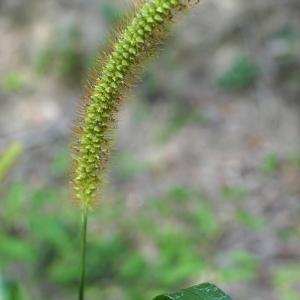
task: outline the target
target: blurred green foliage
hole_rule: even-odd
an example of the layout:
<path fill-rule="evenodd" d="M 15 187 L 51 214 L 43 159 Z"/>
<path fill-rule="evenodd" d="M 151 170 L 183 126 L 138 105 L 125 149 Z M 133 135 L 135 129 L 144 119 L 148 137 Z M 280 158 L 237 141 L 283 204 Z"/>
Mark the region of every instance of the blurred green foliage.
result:
<path fill-rule="evenodd" d="M 224 187 L 222 193 L 224 198 L 230 200 L 244 200 L 247 195 L 247 191 L 244 189 L 240 187 L 229 186 L 225 186 L 227 187 Z"/>
<path fill-rule="evenodd" d="M 258 76 L 258 68 L 252 60 L 248 57 L 244 55 L 240 55 L 234 60 L 230 68 L 223 73 L 217 80 L 217 85 L 221 88 L 228 91 L 237 91 L 245 89 L 251 87 L 256 80 Z"/>
<path fill-rule="evenodd" d="M 54 39 L 41 49 L 40 50 L 36 57 L 35 66 L 36 71 L 41 74 L 45 74 L 54 73 L 70 82 L 78 80 L 82 74 L 86 67 L 86 57 L 81 45 L 81 37 L 80 32 L 77 26 L 74 25 L 58 29 Z"/>
<path fill-rule="evenodd" d="M 238 209 L 236 212 L 236 216 L 237 222 L 242 225 L 246 228 L 254 230 L 258 230 L 264 228 L 266 224 L 266 220 L 263 218 L 250 213 L 247 210 L 243 209 Z"/>
<path fill-rule="evenodd" d="M 136 156 L 131 153 L 127 152 L 121 152 L 119 153 L 113 157 L 112 164 L 114 176 L 116 179 L 124 181 L 137 176 L 143 173 L 151 168 L 151 166 L 146 162 L 137 158 Z"/>
<path fill-rule="evenodd" d="M 211 200 L 195 187 L 187 186 L 174 186 L 154 196 L 144 199 L 140 206 L 131 209 L 127 199 L 122 195 L 115 193 L 113 198 L 101 203 L 101 207 L 91 214 L 89 229 L 87 267 L 87 299 L 135 299 L 148 300 L 161 293 L 199 282 L 199 278 L 208 274 L 213 281 L 218 280 L 225 283 L 249 282 L 259 277 L 260 258 L 245 249 L 237 248 L 222 253 L 220 261 L 218 246 L 227 230 L 226 224 L 220 217 Z M 80 214 L 78 209 L 69 202 L 65 188 L 58 185 L 64 178 L 69 167 L 67 152 L 64 148 L 58 148 L 49 167 L 52 171 L 53 183 L 46 186 L 32 186 L 25 182 L 13 182 L 2 195 L 2 209 L 0 213 L 0 277 L 3 282 L 0 286 L 0 290 L 5 300 L 28 300 L 34 297 L 38 299 L 72 299 L 76 296 L 79 266 L 78 257 Z M 274 281 L 281 296 L 280 300 L 294 300 L 294 284 L 298 277 L 297 268 L 279 268 L 274 270 Z M 236 201 L 236 209 L 235 222 L 246 229 L 255 230 L 262 229 L 268 225 L 266 220 L 251 214 L 243 207 L 245 201 Z M 124 180 L 132 180 L 131 176 L 138 176 L 148 171 L 151 165 L 145 165 L 125 152 L 121 156 L 123 166 L 120 177 L 125 176 Z M 243 200 L 247 192 L 240 187 L 225 187 L 223 193 L 226 200 Z M 46 285 L 50 292 L 45 295 L 43 292 Z"/>
<path fill-rule="evenodd" d="M 59 148 L 56 152 L 54 156 L 53 161 L 51 165 L 51 170 L 54 175 L 65 175 L 69 169 L 70 163 L 70 156 L 69 149 L 63 148 Z"/>
<path fill-rule="evenodd" d="M 279 169 L 281 164 L 278 155 L 275 153 L 270 153 L 264 158 L 262 166 L 262 173 L 268 176 L 272 176 L 276 174 L 276 173 Z"/>
<path fill-rule="evenodd" d="M 118 22 L 122 19 L 123 14 L 119 7 L 119 5 L 113 0 L 104 0 L 100 2 L 100 8 L 101 16 L 111 25 L 112 25 Z"/>
<path fill-rule="evenodd" d="M 91 215 L 88 245 L 87 274 L 88 282 L 87 299 L 95 299 L 95 295 L 113 300 L 115 292 L 119 299 L 139 298 L 147 300 L 167 290 L 173 290 L 180 286 L 192 283 L 194 279 L 207 272 L 214 273 L 216 277 L 221 275 L 216 271 L 219 267 L 214 258 L 215 244 L 222 235 L 225 229 L 220 222 L 214 208 L 201 192 L 193 188 L 185 186 L 177 186 L 153 198 L 145 199 L 142 209 L 132 213 L 126 204 L 126 200 L 122 197 L 101 204 L 101 208 Z M 67 200 L 65 190 L 56 186 L 48 186 L 32 188 L 24 182 L 17 182 L 10 185 L 3 197 L 3 209 L 0 214 L 2 225 L 0 231 L 0 275 L 9 280 L 15 281 L 27 292 L 20 298 L 6 298 L 25 300 L 31 298 L 32 293 L 43 294 L 39 288 L 45 284 L 52 289 L 53 294 L 43 295 L 43 299 L 55 299 L 56 294 L 67 300 L 75 296 L 76 287 L 78 283 L 78 257 L 79 233 L 79 214 L 77 208 L 72 206 Z M 246 280 L 256 270 L 243 267 L 249 261 L 243 257 L 228 265 L 226 274 L 221 273 L 225 280 L 233 278 L 230 272 L 236 274 L 236 281 L 240 270 L 242 280 Z M 52 167 L 55 177 L 60 178 L 64 168 L 69 168 L 64 160 L 65 153 L 59 149 L 53 159 Z M 35 288 L 31 287 L 31 282 L 35 282 Z M 19 273 L 21 269 L 22 271 L 21 280 Z M 20 211 L 24 217 L 20 218 Z"/>
<path fill-rule="evenodd" d="M 10 280 L 6 280 L 6 279 L 0 277 L 0 299 L 3 300 L 21 300 L 25 299 L 25 292 L 19 284 L 18 282 Z"/>
<path fill-rule="evenodd" d="M 291 265 L 287 265 L 279 267 L 276 271 L 273 277 L 273 283 L 275 286 L 279 294 L 279 299 L 282 300 L 298 300 L 299 298 L 300 275 L 300 264 L 295 264 Z"/>
<path fill-rule="evenodd" d="M 229 258 L 228 264 L 221 272 L 222 275 L 225 281 L 230 282 L 246 281 L 254 279 L 256 277 L 258 269 L 259 261 L 257 257 L 245 251 L 236 250 L 238 251 L 232 251 Z"/>
<path fill-rule="evenodd" d="M 205 118 L 201 111 L 194 108 L 195 109 L 188 108 L 186 104 L 179 102 L 170 102 L 170 108 L 167 121 L 164 128 L 160 128 L 157 134 L 157 138 L 158 142 L 163 143 L 174 137 L 174 135 L 188 124 L 202 124 L 205 122 Z"/>
<path fill-rule="evenodd" d="M 281 45 L 279 50 L 275 57 L 276 67 L 276 78 L 277 84 L 284 86 L 286 91 L 296 95 L 296 100 L 300 89 L 300 73 L 299 69 L 300 61 L 299 51 L 300 47 L 300 35 L 298 31 L 287 25 L 285 25 L 278 30 L 274 35 L 274 39 L 277 43 Z"/>
<path fill-rule="evenodd" d="M 10 72 L 1 77 L 1 87 L 2 87 L 4 91 L 6 91 L 10 93 L 13 93 L 21 91 L 25 86 L 26 88 L 27 82 L 26 78 L 23 73 L 17 72 Z"/>
<path fill-rule="evenodd" d="M 280 67 L 290 66 L 293 64 L 297 64 L 299 57 L 299 52 L 298 54 L 300 43 L 300 34 L 288 26 L 284 26 L 277 32 L 275 32 L 274 37 L 275 38 L 282 43 L 283 46 L 281 50 L 276 57 L 276 60 Z"/>
<path fill-rule="evenodd" d="M 23 145 L 19 142 L 13 142 L 8 146 L 0 156 L 0 182 L 3 180 L 17 160 L 20 156 L 23 151 Z"/>

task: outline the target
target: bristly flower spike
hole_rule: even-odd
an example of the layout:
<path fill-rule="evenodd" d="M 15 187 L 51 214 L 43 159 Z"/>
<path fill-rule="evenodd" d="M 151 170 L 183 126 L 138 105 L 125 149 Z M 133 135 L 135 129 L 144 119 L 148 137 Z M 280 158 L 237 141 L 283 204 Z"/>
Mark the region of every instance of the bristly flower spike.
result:
<path fill-rule="evenodd" d="M 85 210 L 93 207 L 97 193 L 103 186 L 106 166 L 110 155 L 112 143 L 112 132 L 116 124 L 116 116 L 119 110 L 124 93 L 134 82 L 137 74 L 144 61 L 150 57 L 155 51 L 166 35 L 169 24 L 173 19 L 176 14 L 197 0 L 153 0 L 142 2 L 138 7 L 134 16 L 115 41 L 110 53 L 104 57 L 105 62 L 102 64 L 101 71 L 97 70 L 89 81 L 86 95 L 83 99 L 83 104 L 80 113 L 80 119 L 77 123 L 75 132 L 76 136 L 73 150 L 73 168 L 74 172 L 73 185 L 75 194 L 75 198 L 79 200 L 81 207 Z"/>

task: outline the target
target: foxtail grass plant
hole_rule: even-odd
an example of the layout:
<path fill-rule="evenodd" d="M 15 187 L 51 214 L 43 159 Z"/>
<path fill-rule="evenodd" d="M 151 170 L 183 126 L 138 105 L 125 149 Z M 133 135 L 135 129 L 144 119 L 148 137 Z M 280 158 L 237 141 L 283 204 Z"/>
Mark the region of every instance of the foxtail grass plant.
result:
<path fill-rule="evenodd" d="M 149 1 L 139 1 L 135 3 L 133 16 L 118 30 L 113 40 L 110 51 L 100 57 L 100 62 L 94 69 L 87 82 L 86 93 L 82 100 L 78 119 L 75 124 L 73 151 L 73 176 L 72 181 L 74 196 L 78 201 L 82 210 L 81 275 L 80 281 L 79 300 L 84 300 L 85 276 L 86 244 L 88 213 L 95 206 L 95 202 L 99 200 L 105 181 L 105 174 L 113 143 L 112 134 L 116 124 L 118 112 L 123 101 L 125 92 L 134 84 L 141 69 L 145 63 L 157 50 L 168 34 L 170 25 L 178 13 L 200 0 L 151 0 Z"/>

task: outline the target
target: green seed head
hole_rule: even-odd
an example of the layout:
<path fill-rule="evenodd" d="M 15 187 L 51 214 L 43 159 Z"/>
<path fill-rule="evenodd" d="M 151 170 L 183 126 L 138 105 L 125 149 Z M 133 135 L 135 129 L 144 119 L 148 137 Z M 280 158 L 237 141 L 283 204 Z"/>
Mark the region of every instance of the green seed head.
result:
<path fill-rule="evenodd" d="M 110 54 L 106 56 L 105 63 L 99 72 L 96 71 L 94 76 L 90 81 L 87 94 L 83 100 L 83 104 L 80 119 L 76 125 L 76 136 L 74 148 L 74 175 L 73 182 L 75 197 L 79 200 L 82 207 L 86 209 L 92 207 L 98 191 L 103 187 L 105 170 L 111 152 L 112 140 L 112 132 L 116 124 L 116 116 L 119 110 L 123 94 L 132 83 L 144 61 L 152 55 L 164 38 L 169 24 L 176 14 L 190 4 L 191 0 L 151 0 L 153 1 L 143 3 L 137 11 L 129 24 L 123 31 L 117 39 Z"/>

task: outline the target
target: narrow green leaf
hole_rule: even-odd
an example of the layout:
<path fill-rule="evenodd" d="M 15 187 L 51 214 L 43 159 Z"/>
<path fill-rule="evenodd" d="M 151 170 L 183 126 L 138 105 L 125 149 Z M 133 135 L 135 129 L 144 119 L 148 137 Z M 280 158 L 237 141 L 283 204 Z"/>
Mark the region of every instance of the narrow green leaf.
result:
<path fill-rule="evenodd" d="M 19 142 L 17 141 L 13 143 L 1 154 L 0 159 L 0 181 L 2 181 L 8 173 L 12 167 L 23 151 L 23 145 Z"/>
<path fill-rule="evenodd" d="M 193 286 L 189 288 L 181 290 L 178 292 L 173 293 L 169 293 L 155 297 L 153 300 L 230 300 L 232 299 L 217 287 L 214 285 L 210 283 L 204 283 L 199 285 Z"/>

